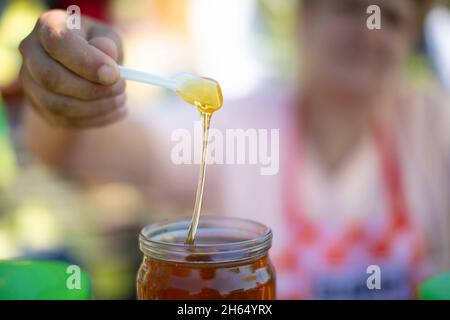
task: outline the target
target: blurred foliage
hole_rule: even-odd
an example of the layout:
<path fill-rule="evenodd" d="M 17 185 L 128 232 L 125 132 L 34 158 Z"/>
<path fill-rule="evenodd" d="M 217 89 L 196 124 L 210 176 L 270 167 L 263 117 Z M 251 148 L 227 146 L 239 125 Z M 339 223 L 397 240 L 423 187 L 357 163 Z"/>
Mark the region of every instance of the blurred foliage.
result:
<path fill-rule="evenodd" d="M 149 222 L 146 219 L 148 209 L 141 195 L 133 188 L 118 183 L 92 187 L 80 186 L 64 179 L 40 165 L 34 164 L 21 168 L 9 188 L 0 192 L 0 259 L 10 259 L 17 258 L 58 260 L 76 264 L 87 270 L 91 277 L 94 297 L 102 299 L 112 299 L 133 298 L 135 287 L 135 276 L 141 257 L 138 247 L 137 239 L 140 228 Z"/>
<path fill-rule="evenodd" d="M 16 160 L 15 155 L 12 149 L 12 144 L 10 140 L 9 130 L 7 120 L 6 110 L 3 104 L 2 100 L 0 95 L 0 192 L 4 189 L 8 188 L 11 184 L 14 178 L 16 171 Z"/>
<path fill-rule="evenodd" d="M 274 64 L 281 69 L 278 71 L 282 74 L 288 74 L 294 69 L 293 64 L 297 60 L 297 33 L 299 2 L 298 0 L 286 0 L 282 1 L 274 0 L 258 0 L 260 12 L 264 22 L 264 27 L 261 33 L 257 35 L 262 41 L 260 53 L 265 53 L 265 57 L 268 62 Z"/>
<path fill-rule="evenodd" d="M 412 55 L 405 61 L 404 67 L 408 79 L 410 84 L 417 86 L 422 86 L 427 84 L 434 80 L 433 69 L 430 62 L 428 58 L 425 54 L 421 53 L 417 53 Z"/>
<path fill-rule="evenodd" d="M 8 1 L 4 11 L 1 13 L 0 22 L 0 59 L 2 67 L 0 74 L 0 86 L 9 85 L 16 77 L 20 68 L 21 58 L 17 48 L 21 40 L 26 37 L 33 27 L 39 14 L 44 10 L 44 7 L 40 1 L 14 0 Z"/>
<path fill-rule="evenodd" d="M 435 0 L 436 3 L 439 4 L 445 5 L 450 7 L 450 0 Z"/>

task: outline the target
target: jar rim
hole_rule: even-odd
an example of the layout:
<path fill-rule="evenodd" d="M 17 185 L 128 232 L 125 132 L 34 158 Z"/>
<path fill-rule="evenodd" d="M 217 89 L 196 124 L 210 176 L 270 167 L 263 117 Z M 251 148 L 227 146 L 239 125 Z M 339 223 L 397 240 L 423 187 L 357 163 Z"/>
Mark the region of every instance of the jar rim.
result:
<path fill-rule="evenodd" d="M 178 235 L 178 237 L 186 235 L 191 219 L 190 217 L 183 217 L 174 219 L 170 219 L 148 225 L 141 230 L 139 238 L 140 248 L 145 255 L 155 259 L 180 263 L 195 264 L 225 263 L 249 260 L 256 260 L 266 255 L 271 246 L 272 236 L 272 232 L 270 228 L 261 223 L 247 219 L 231 217 L 207 216 L 200 219 L 197 233 L 199 238 L 203 237 L 208 238 L 208 232 L 212 233 L 212 237 L 219 237 L 221 233 L 223 237 L 229 236 L 230 240 L 219 243 L 194 243 L 194 245 L 185 245 L 184 241 L 172 242 L 164 239 L 164 235 L 167 237 Z M 239 236 L 243 238 L 239 240 L 231 240 L 231 234 L 235 237 Z M 195 255 L 196 259 L 188 259 Z"/>

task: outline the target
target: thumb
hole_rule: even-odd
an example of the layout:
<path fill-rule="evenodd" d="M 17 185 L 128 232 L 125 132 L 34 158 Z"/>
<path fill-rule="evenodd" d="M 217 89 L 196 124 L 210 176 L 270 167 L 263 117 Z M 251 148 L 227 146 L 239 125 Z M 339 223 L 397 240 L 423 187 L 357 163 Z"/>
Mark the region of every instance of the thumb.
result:
<path fill-rule="evenodd" d="M 121 54 L 115 42 L 109 38 L 105 37 L 97 37 L 87 41 L 90 45 L 98 49 L 104 53 L 109 56 L 117 62 L 121 61 Z M 98 71 L 100 77 L 105 79 L 109 79 L 113 78 L 118 74 L 118 70 L 113 70 L 110 68 L 103 68 L 105 69 L 100 68 Z M 117 68 L 117 66 L 114 67 Z"/>

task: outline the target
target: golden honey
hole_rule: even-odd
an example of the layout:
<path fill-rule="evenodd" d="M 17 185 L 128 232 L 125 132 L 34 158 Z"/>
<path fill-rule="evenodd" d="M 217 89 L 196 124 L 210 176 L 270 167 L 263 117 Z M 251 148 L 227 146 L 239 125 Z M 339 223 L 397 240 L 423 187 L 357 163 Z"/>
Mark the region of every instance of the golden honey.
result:
<path fill-rule="evenodd" d="M 217 81 L 209 78 L 200 78 L 192 77 L 191 79 L 182 82 L 177 91 L 178 95 L 187 102 L 196 106 L 200 113 L 202 124 L 202 144 L 201 159 L 195 203 L 191 223 L 185 241 L 186 244 L 194 244 L 196 231 L 199 221 L 203 198 L 206 169 L 206 159 L 208 143 L 208 136 L 212 114 L 216 111 L 221 108 L 223 104 L 223 100 L 221 88 Z"/>
<path fill-rule="evenodd" d="M 241 299 L 256 300 L 275 299 L 275 273 L 269 258 L 268 251 L 271 244 L 271 230 L 258 223 L 247 220 L 232 218 L 204 217 L 200 222 L 197 233 L 195 246 L 184 244 L 184 234 L 189 225 L 189 219 L 182 219 L 151 225 L 143 229 L 140 236 L 141 249 L 145 255 L 137 276 L 137 291 L 138 299 L 158 299 L 181 300 L 194 299 L 198 300 L 225 299 Z"/>

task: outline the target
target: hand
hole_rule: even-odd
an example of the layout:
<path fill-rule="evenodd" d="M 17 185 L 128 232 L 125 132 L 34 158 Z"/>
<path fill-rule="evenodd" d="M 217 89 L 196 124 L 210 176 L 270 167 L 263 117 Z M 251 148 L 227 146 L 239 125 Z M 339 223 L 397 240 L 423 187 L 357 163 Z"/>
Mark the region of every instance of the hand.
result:
<path fill-rule="evenodd" d="M 39 114 L 49 123 L 55 126 L 75 128 L 79 128 L 103 126 L 119 120 L 126 115 L 126 107 L 125 82 L 120 78 L 117 64 L 122 58 L 122 49 L 120 36 L 111 28 L 97 21 L 84 17 L 81 21 L 81 30 L 70 30 L 66 24 L 67 12 L 60 10 L 53 10 L 45 13 L 39 18 L 33 30 L 21 43 L 19 48 L 23 58 L 20 77 L 25 93 L 35 111 Z"/>

